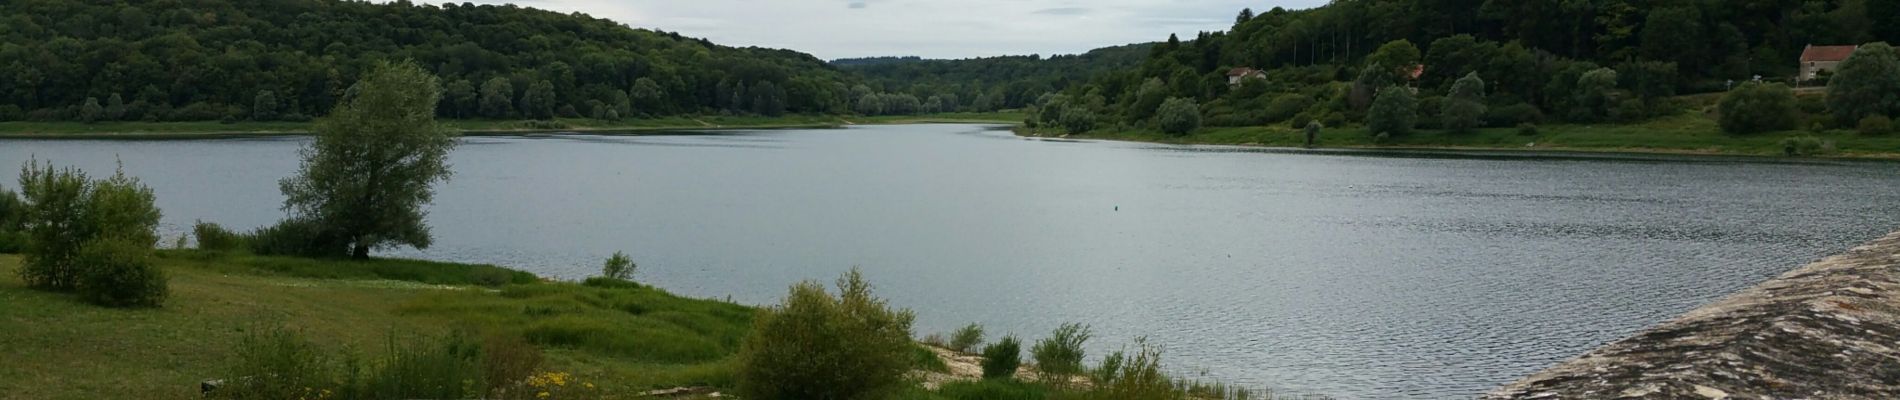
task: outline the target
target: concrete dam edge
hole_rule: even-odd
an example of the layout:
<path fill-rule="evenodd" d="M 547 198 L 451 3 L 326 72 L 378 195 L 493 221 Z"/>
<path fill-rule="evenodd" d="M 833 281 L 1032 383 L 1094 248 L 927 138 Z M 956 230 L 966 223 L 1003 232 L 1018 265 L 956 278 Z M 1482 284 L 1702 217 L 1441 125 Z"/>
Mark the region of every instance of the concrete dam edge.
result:
<path fill-rule="evenodd" d="M 1613 342 L 1489 392 L 1482 399 L 1625 399 L 1676 398 L 1699 399 L 1900 399 L 1900 279 L 1900 231 L 1796 269 L 1618 341 Z"/>

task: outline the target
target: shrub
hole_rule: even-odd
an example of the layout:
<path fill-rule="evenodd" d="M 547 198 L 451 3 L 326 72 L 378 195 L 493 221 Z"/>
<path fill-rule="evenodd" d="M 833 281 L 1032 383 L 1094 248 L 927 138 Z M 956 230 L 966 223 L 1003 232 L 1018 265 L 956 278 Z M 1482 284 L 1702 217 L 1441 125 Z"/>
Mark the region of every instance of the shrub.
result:
<path fill-rule="evenodd" d="M 1071 376 L 1083 372 L 1082 362 L 1085 355 L 1083 345 L 1092 336 L 1089 328 L 1081 324 L 1070 323 L 1064 324 L 1054 331 L 1050 337 L 1038 342 L 1030 351 L 1036 361 L 1038 370 L 1047 377 L 1062 377 Z M 1045 382 L 1053 379 L 1044 379 Z"/>
<path fill-rule="evenodd" d="M 983 342 L 984 333 L 984 328 L 978 324 L 973 323 L 955 331 L 952 336 L 946 347 L 951 350 L 961 353 L 967 353 Z"/>
<path fill-rule="evenodd" d="M 1741 85 L 1723 96 L 1718 105 L 1720 114 L 1718 122 L 1724 132 L 1735 134 L 1745 134 L 1772 131 L 1790 130 L 1796 128 L 1797 116 L 1793 92 L 1786 85 L 1749 82 Z"/>
<path fill-rule="evenodd" d="M 58 169 L 34 160 L 22 167 L 20 178 L 26 211 L 24 219 L 25 226 L 29 227 L 25 263 L 19 271 L 22 278 L 30 287 L 61 291 L 75 290 L 82 266 L 75 262 L 83 246 L 98 239 L 123 240 L 150 248 L 157 240 L 155 230 L 161 215 L 153 204 L 155 199 L 151 190 L 121 171 L 106 179 L 92 180 L 79 170 L 71 168 Z"/>
<path fill-rule="evenodd" d="M 1894 95 L 1900 92 L 1900 53 L 1886 43 L 1872 43 L 1860 47 L 1834 70 L 1835 74 L 1829 81 L 1826 101 L 1838 124 L 1845 127 L 1872 115 L 1900 115 L 1900 96 Z"/>
<path fill-rule="evenodd" d="M 1890 133 L 1893 131 L 1891 118 L 1881 115 L 1871 115 L 1860 120 L 1857 126 L 1858 132 L 1864 135 L 1881 135 Z"/>
<path fill-rule="evenodd" d="M 1265 117 L 1268 121 L 1283 121 L 1296 115 L 1311 107 L 1314 101 L 1309 97 L 1297 94 L 1285 94 L 1274 98 L 1267 106 Z"/>
<path fill-rule="evenodd" d="M 996 342 L 985 347 L 982 353 L 984 359 L 982 363 L 983 377 L 989 379 L 1013 377 L 1021 363 L 1021 349 L 1019 340 L 1012 335 L 1008 335 Z"/>
<path fill-rule="evenodd" d="M 151 260 L 152 249 L 149 244 L 141 244 L 121 239 L 91 241 L 82 248 L 76 260 L 81 269 L 77 284 L 78 293 L 84 300 L 99 305 L 111 307 L 154 307 L 160 305 L 168 294 L 167 279 Z"/>
<path fill-rule="evenodd" d="M 1786 138 L 1779 142 L 1780 147 L 1784 150 L 1784 155 L 1792 157 L 1797 156 L 1808 156 L 1825 154 L 1824 147 L 1826 147 L 1823 141 L 1818 138 L 1809 136 L 1794 137 Z"/>
<path fill-rule="evenodd" d="M 1615 104 L 1611 109 L 1609 113 L 1609 117 L 1612 121 L 1624 123 L 1631 123 L 1640 121 L 1646 119 L 1651 115 L 1652 111 L 1644 100 L 1635 98 L 1617 100 Z"/>
<path fill-rule="evenodd" d="M 1457 80 L 1453 86 L 1450 95 L 1442 108 L 1441 123 L 1445 128 L 1459 132 L 1467 132 L 1478 127 L 1482 126 L 1484 117 L 1488 111 L 1484 102 L 1485 94 L 1485 82 L 1473 72 Z"/>
<path fill-rule="evenodd" d="M 894 310 L 872 295 L 871 287 L 863 281 L 861 273 L 854 269 L 837 282 L 838 296 L 834 297 L 814 282 L 796 284 L 781 304 L 763 311 L 755 320 L 752 331 L 742 344 L 738 355 L 740 392 L 748 399 L 870 399 L 881 398 L 900 386 L 913 363 L 910 327 L 914 316 L 909 310 Z"/>
<path fill-rule="evenodd" d="M 259 255 L 271 255 L 325 258 L 346 256 L 349 251 L 349 241 L 337 234 L 324 228 L 319 224 L 306 219 L 295 218 L 282 221 L 275 225 L 259 229 L 250 234 L 247 241 L 252 252 Z"/>
<path fill-rule="evenodd" d="M 621 252 L 616 252 L 606 260 L 602 268 L 602 276 L 605 278 L 626 281 L 630 281 L 636 266 L 627 255 Z"/>
<path fill-rule="evenodd" d="M 1312 111 L 1306 111 L 1308 112 L 1303 112 L 1296 115 L 1289 120 L 1291 128 L 1300 129 L 1317 120 Z"/>
<path fill-rule="evenodd" d="M 1410 90 L 1406 88 L 1395 86 L 1390 86 L 1380 91 L 1368 112 L 1367 125 L 1369 132 L 1375 135 L 1384 134 L 1391 136 L 1400 136 L 1410 133 L 1416 123 L 1416 111 L 1417 103 Z"/>
<path fill-rule="evenodd" d="M 1305 147 L 1311 147 L 1317 145 L 1320 135 L 1322 132 L 1324 125 L 1317 121 L 1311 121 L 1303 128 L 1304 136 L 1303 143 Z"/>
<path fill-rule="evenodd" d="M 1156 113 L 1156 120 L 1159 127 L 1164 133 L 1177 136 L 1185 135 L 1201 127 L 1202 122 L 1198 105 L 1193 99 L 1183 98 L 1170 98 L 1162 103 Z"/>
<path fill-rule="evenodd" d="M 1530 123 L 1520 123 L 1516 128 L 1518 134 L 1522 136 L 1534 136 L 1539 134 L 1539 129 L 1537 125 Z"/>
<path fill-rule="evenodd" d="M 1104 359 L 1101 366 L 1094 373 L 1095 386 L 1085 397 L 1090 399 L 1105 400 L 1148 400 L 1183 399 L 1188 398 L 1160 368 L 1160 352 L 1144 343 L 1140 343 L 1136 352 L 1132 357 L 1121 351 L 1113 353 Z"/>
<path fill-rule="evenodd" d="M 1074 134 L 1082 134 L 1093 130 L 1096 126 L 1096 117 L 1095 113 L 1080 105 L 1073 105 L 1062 110 L 1059 119 L 1061 125 L 1067 133 Z"/>
<path fill-rule="evenodd" d="M 246 247 L 244 235 L 233 232 L 217 224 L 199 221 L 193 226 L 193 236 L 198 240 L 198 249 L 214 251 L 228 251 L 240 249 Z"/>

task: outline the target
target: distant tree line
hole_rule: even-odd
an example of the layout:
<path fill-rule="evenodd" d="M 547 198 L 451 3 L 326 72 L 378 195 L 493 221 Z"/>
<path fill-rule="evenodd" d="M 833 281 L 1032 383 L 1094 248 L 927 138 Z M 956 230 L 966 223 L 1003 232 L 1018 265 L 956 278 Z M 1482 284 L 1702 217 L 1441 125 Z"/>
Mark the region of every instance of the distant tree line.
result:
<path fill-rule="evenodd" d="M 1031 105 L 1044 94 L 1086 81 L 1098 74 L 1137 66 L 1147 55 L 1152 44 L 1138 44 L 1097 49 L 1083 54 L 1054 56 L 1046 58 L 1037 55 L 996 57 L 959 60 L 927 60 L 915 57 L 888 57 L 835 60 L 832 64 L 863 77 L 868 89 L 919 98 L 928 104 L 930 98 L 940 99 L 936 106 L 923 109 L 943 112 L 971 111 L 982 112 L 1023 108 Z"/>
<path fill-rule="evenodd" d="M 378 62 L 413 60 L 440 78 L 443 87 L 439 115 L 452 118 L 539 119 L 558 117 L 623 118 L 693 114 L 849 113 L 855 99 L 846 97 L 857 79 L 807 54 L 784 50 L 726 47 L 672 33 L 635 29 L 604 19 L 510 6 L 461 4 L 417 5 L 405 0 L 386 4 L 336 0 L 190 0 L 112 1 L 16 0 L 0 8 L 0 121 L 62 121 L 305 120 L 331 110 L 356 80 Z"/>
<path fill-rule="evenodd" d="M 1298 129 L 1316 121 L 1331 126 L 1372 121 L 1381 106 L 1404 106 L 1411 121 L 1381 121 L 1434 129 L 1467 130 L 1478 127 L 1525 125 L 1547 120 L 1584 123 L 1631 122 L 1677 113 L 1687 106 L 1670 100 L 1678 94 L 1721 92 L 1756 79 L 1793 84 L 1800 55 L 1806 45 L 1847 45 L 1900 40 L 1900 0 L 1678 0 L 1660 1 L 1336 0 L 1323 7 L 1301 10 L 1240 11 L 1230 31 L 1200 33 L 1188 41 L 1174 36 L 1154 46 L 1138 64 L 1052 84 L 1051 92 L 1066 96 L 1035 98 L 1075 101 L 1071 104 L 1028 104 L 1039 115 L 1058 108 L 1063 115 L 1096 115 L 1097 121 L 1061 125 L 1161 129 L 1161 104 L 1175 98 L 1194 100 L 1206 126 L 1249 126 L 1285 122 Z M 945 75 L 912 77 L 911 81 L 952 80 Z M 1031 117 L 1031 123 L 1056 121 L 1060 115 Z M 1829 126 L 1853 126 L 1844 116 Z M 1169 115 L 1170 126 L 1180 127 L 1181 117 Z M 1803 85 L 1828 85 L 1826 76 Z M 1385 94 L 1412 98 L 1378 101 Z M 1825 108 L 1817 99 L 1802 108 Z"/>

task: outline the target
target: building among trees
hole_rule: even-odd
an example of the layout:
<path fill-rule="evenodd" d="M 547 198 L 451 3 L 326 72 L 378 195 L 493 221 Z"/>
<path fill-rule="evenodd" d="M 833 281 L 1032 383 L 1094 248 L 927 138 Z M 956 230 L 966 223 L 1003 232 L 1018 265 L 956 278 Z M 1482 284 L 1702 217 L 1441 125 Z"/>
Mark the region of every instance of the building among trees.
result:
<path fill-rule="evenodd" d="M 1267 77 L 1264 71 L 1246 67 L 1238 67 L 1230 70 L 1227 74 L 1228 84 L 1231 86 L 1238 86 L 1250 79 L 1266 79 Z"/>
<path fill-rule="evenodd" d="M 1859 46 L 1852 45 L 1838 46 L 1821 46 L 1807 45 L 1800 58 L 1799 75 L 1802 81 L 1806 81 L 1818 79 L 1821 72 L 1831 72 L 1857 50 Z"/>

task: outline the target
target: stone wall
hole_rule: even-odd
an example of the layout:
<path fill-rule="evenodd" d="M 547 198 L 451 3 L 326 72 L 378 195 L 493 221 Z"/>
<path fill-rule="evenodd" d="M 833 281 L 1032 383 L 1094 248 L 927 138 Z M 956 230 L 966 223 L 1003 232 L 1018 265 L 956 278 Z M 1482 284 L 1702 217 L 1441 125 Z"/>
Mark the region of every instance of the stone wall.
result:
<path fill-rule="evenodd" d="M 1488 393 L 1483 399 L 1900 399 L 1900 233 L 1894 233 L 1847 252 L 1800 268 L 1627 338 L 1607 345 Z"/>

